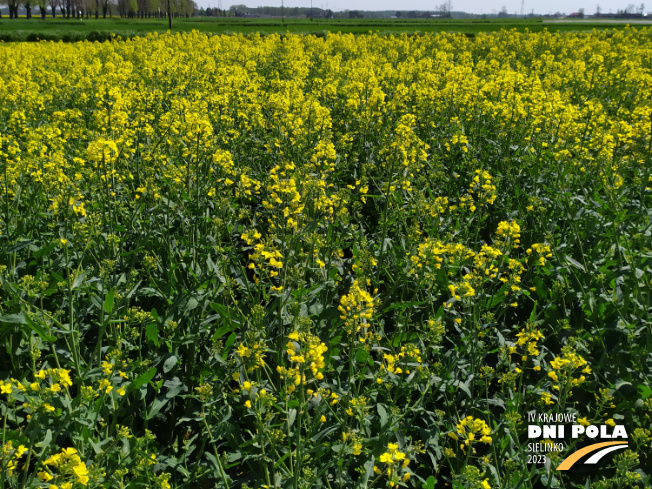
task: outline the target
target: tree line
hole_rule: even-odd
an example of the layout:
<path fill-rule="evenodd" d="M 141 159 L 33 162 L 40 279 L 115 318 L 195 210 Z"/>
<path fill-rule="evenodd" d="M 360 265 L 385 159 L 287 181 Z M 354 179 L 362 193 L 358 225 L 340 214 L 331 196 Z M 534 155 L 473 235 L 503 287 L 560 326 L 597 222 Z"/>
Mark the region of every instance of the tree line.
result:
<path fill-rule="evenodd" d="M 163 18 L 168 16 L 168 5 L 167 0 L 7 0 L 10 19 L 19 18 L 18 10 L 22 5 L 29 20 L 33 17 L 33 10 L 39 9 L 40 18 L 46 19 L 48 11 L 52 18 L 59 16 L 66 18 L 103 18 L 112 17 L 115 13 L 121 17 L 136 18 Z M 188 17 L 194 15 L 197 11 L 197 5 L 194 0 L 170 0 L 170 9 L 172 17 Z M 0 10 L 0 19 L 2 15 Z"/>

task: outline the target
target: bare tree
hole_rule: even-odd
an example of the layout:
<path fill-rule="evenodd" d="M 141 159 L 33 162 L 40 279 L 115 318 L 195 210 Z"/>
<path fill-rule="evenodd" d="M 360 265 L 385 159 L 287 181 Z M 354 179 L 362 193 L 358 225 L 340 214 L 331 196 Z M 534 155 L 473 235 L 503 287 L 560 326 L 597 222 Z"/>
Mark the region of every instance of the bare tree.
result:
<path fill-rule="evenodd" d="M 451 16 L 451 12 L 452 4 L 451 0 L 447 0 L 439 6 L 438 5 L 438 9 L 442 17 L 446 18 L 450 18 Z"/>
<path fill-rule="evenodd" d="M 18 18 L 18 0 L 7 0 L 10 14 L 10 19 Z"/>
<path fill-rule="evenodd" d="M 37 3 L 40 11 L 41 17 L 44 21 L 46 19 L 47 9 L 47 0 L 37 0 Z"/>
<path fill-rule="evenodd" d="M 51 7 L 52 17 L 55 18 L 56 16 L 56 9 L 59 5 L 59 0 L 47 0 L 49 1 L 50 9 Z"/>

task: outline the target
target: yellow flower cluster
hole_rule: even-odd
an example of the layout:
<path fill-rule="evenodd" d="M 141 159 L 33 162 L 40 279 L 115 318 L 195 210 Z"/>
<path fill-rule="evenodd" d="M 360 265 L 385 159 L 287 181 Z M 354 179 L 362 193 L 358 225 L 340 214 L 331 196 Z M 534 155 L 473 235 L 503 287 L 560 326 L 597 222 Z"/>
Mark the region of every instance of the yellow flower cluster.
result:
<path fill-rule="evenodd" d="M 401 480 L 404 482 L 410 478 L 410 472 L 406 470 L 410 462 L 405 453 L 400 451 L 398 444 L 388 443 L 387 451 L 380 455 L 379 460 L 380 462 L 385 464 L 385 469 L 384 471 L 389 479 L 388 483 L 392 488 L 399 483 L 399 472 L 403 473 Z M 381 474 L 384 472 L 376 466 L 372 467 L 376 474 Z"/>
<path fill-rule="evenodd" d="M 440 270 L 446 258 L 452 263 L 456 264 L 460 261 L 473 257 L 476 254 L 472 250 L 459 243 L 455 243 L 445 244 L 440 241 L 428 238 L 418 246 L 418 254 L 410 256 L 411 265 L 411 269 L 409 273 L 415 275 L 419 273 L 419 269 L 426 267 L 432 270 Z"/>
<path fill-rule="evenodd" d="M 300 332 L 295 331 L 287 337 L 291 340 L 286 344 L 288 358 L 290 362 L 297 364 L 296 366 L 288 368 L 281 366 L 277 366 L 277 372 L 284 378 L 290 379 L 292 383 L 287 388 L 289 393 L 293 392 L 297 386 L 304 384 L 308 381 L 306 374 L 308 368 L 313 379 L 318 380 L 323 380 L 324 376 L 322 372 L 325 366 L 324 354 L 328 351 L 327 347 L 318 337 L 306 332 Z"/>
<path fill-rule="evenodd" d="M 248 257 L 251 261 L 248 265 L 249 269 L 254 271 L 254 280 L 258 284 L 260 274 L 265 272 L 269 278 L 277 277 L 280 271 L 284 266 L 283 259 L 283 255 L 278 249 L 266 248 L 265 244 L 261 242 L 256 242 L 263 236 L 257 230 L 250 230 L 242 234 L 241 238 L 249 245 L 253 245 L 253 252 Z"/>
<path fill-rule="evenodd" d="M 355 430 L 349 430 L 342 433 L 342 439 L 344 443 L 350 447 L 350 453 L 355 456 L 359 456 L 362 452 L 363 447 L 361 435 Z"/>
<path fill-rule="evenodd" d="M 49 389 L 55 392 L 59 392 L 61 385 L 68 387 L 72 386 L 72 382 L 70 376 L 70 370 L 63 369 L 59 368 L 55 368 L 51 369 L 45 369 L 41 370 L 35 375 L 35 379 L 41 380 L 45 380 L 48 375 L 52 383 Z"/>
<path fill-rule="evenodd" d="M 341 313 L 340 318 L 344 320 L 347 333 L 351 335 L 359 332 L 364 328 L 368 328 L 368 321 L 372 319 L 374 310 L 374 299 L 367 291 L 361 288 L 357 280 L 355 280 L 350 288 L 348 293 L 342 296 L 338 310 Z"/>
<path fill-rule="evenodd" d="M 498 235 L 498 237 L 504 240 L 509 240 L 512 244 L 517 249 L 520 242 L 520 233 L 521 229 L 518 223 L 514 221 L 509 222 L 507 221 L 503 221 L 499 223 L 496 234 Z"/>
<path fill-rule="evenodd" d="M 538 341 L 544 338 L 543 332 L 533 327 L 529 326 L 527 329 L 525 328 L 520 331 L 517 335 L 516 347 L 524 347 L 521 358 L 524 363 L 528 356 L 537 357 L 540 352 L 538 348 Z"/>
<path fill-rule="evenodd" d="M 534 256 L 538 256 L 538 264 L 543 267 L 546 263 L 546 258 L 550 258 L 553 256 L 550 248 L 548 245 L 536 243 L 533 243 L 531 247 L 526 250 L 527 255 L 530 256 L 534 254 Z"/>
<path fill-rule="evenodd" d="M 305 206 L 302 202 L 302 197 L 297 187 L 297 180 L 293 177 L 287 176 L 286 172 L 289 171 L 295 170 L 296 166 L 292 163 L 285 166 L 286 173 L 278 165 L 270 170 L 270 175 L 271 183 L 269 187 L 270 195 L 269 193 L 270 201 L 264 200 L 263 205 L 268 209 L 277 211 L 277 216 L 282 215 L 285 220 L 284 222 L 269 218 L 268 221 L 274 230 L 277 226 L 291 230 L 296 230 L 299 224 L 300 217 Z"/>
<path fill-rule="evenodd" d="M 14 391 L 31 394 L 22 401 L 22 408 L 26 411 L 28 420 L 34 412 L 41 412 L 52 413 L 56 411 L 55 407 L 51 403 L 53 398 L 61 395 L 62 391 L 73 385 L 70 376 L 70 370 L 58 368 L 51 369 L 43 369 L 34 375 L 34 382 L 25 381 L 21 382 L 15 379 L 4 381 L 0 380 L 0 393 L 8 396 L 10 400 L 16 401 Z"/>
<path fill-rule="evenodd" d="M 547 374 L 554 382 L 553 389 L 559 391 L 561 387 L 567 386 L 571 387 L 584 383 L 586 379 L 585 375 L 591 374 L 591 369 L 587 362 L 582 356 L 571 350 L 567 350 L 560 356 L 555 357 L 550 363 L 552 369 Z M 575 375 L 579 372 L 579 376 Z"/>
<path fill-rule="evenodd" d="M 514 221 L 501 221 L 497 227 L 495 246 L 482 245 L 481 250 L 477 253 L 461 244 L 445 244 L 429 239 L 419 245 L 419 254 L 410 256 L 411 268 L 409 273 L 416 276 L 422 276 L 425 281 L 431 280 L 437 283 L 437 274 L 428 271 L 431 269 L 440 270 L 448 257 L 448 273 L 450 277 L 454 277 L 451 268 L 458 271 L 467 270 L 472 266 L 471 273 L 465 273 L 456 280 L 451 280 L 447 288 L 452 298 L 443 304 L 447 307 L 451 307 L 453 302 L 472 299 L 486 285 L 491 286 L 493 280 L 497 278 L 505 284 L 505 296 L 512 294 L 518 297 L 521 293 L 521 276 L 526 269 L 519 259 L 509 258 L 510 248 L 518 248 L 520 241 L 520 226 Z M 509 304 L 514 307 L 519 304 L 515 301 Z M 424 273 L 418 269 L 425 269 Z M 474 262 L 469 263 L 472 257 Z"/>
<path fill-rule="evenodd" d="M 544 405 L 551 405 L 555 403 L 551 394 L 547 392 L 543 391 L 545 392 L 542 392 L 540 397 L 541 401 Z"/>
<path fill-rule="evenodd" d="M 474 273 L 481 276 L 483 275 L 490 280 L 496 278 L 499 271 L 496 260 L 504 254 L 497 248 L 487 245 L 483 245 L 480 252 L 474 257 Z"/>
<path fill-rule="evenodd" d="M 380 365 L 380 371 L 386 371 L 396 375 L 405 374 L 410 374 L 413 369 L 420 369 L 422 361 L 421 352 L 417 346 L 412 344 L 407 344 L 400 347 L 399 353 L 393 354 L 384 353 L 383 356 L 385 363 Z"/>
<path fill-rule="evenodd" d="M 17 380 L 12 378 L 8 381 L 0 380 L 0 394 L 8 394 L 6 395 L 12 394 L 14 389 L 21 390 L 25 390 L 24 386 Z"/>
<path fill-rule="evenodd" d="M 359 397 L 354 397 L 349 400 L 349 407 L 346 411 L 349 416 L 352 416 L 356 414 L 363 415 L 369 408 L 369 399 L 364 396 L 357 396 Z"/>
<path fill-rule="evenodd" d="M 449 436 L 454 439 L 462 442 L 460 448 L 464 450 L 471 445 L 478 442 L 488 444 L 492 442 L 491 431 L 485 421 L 471 416 L 467 416 L 459 421 L 456 426 L 456 432 L 450 432 Z"/>
<path fill-rule="evenodd" d="M 379 460 L 381 462 L 389 465 L 393 465 L 397 462 L 401 462 L 402 465 L 407 466 L 409 463 L 409 459 L 407 459 L 405 453 L 398 451 L 398 445 L 390 443 L 388 446 L 388 451 L 380 455 Z"/>
<path fill-rule="evenodd" d="M 475 199 L 471 199 L 470 203 L 466 202 L 472 212 L 476 210 L 476 204 L 481 206 L 493 204 L 497 196 L 497 190 L 495 185 L 492 181 L 492 176 L 485 170 L 475 170 L 475 175 L 469 187 L 469 196 L 475 196 Z"/>
<path fill-rule="evenodd" d="M 89 161 L 98 164 L 109 164 L 116 161 L 120 152 L 116 144 L 113 140 L 108 140 L 104 138 L 98 138 L 98 139 L 90 143 L 86 151 L 86 155 Z"/>
<path fill-rule="evenodd" d="M 19 461 L 28 450 L 25 446 L 21 444 L 16 448 L 14 448 L 13 443 L 10 439 L 2 447 L 0 454 L 0 466 L 6 467 L 7 475 L 11 476 L 17 468 Z"/>
<path fill-rule="evenodd" d="M 262 367 L 265 363 L 264 360 L 267 349 L 263 343 L 259 342 L 255 342 L 249 348 L 242 343 L 241 343 L 236 350 L 239 357 L 247 360 L 247 371 L 252 372 L 258 368 Z"/>
<path fill-rule="evenodd" d="M 252 409 L 253 405 L 251 401 L 252 399 L 256 402 L 258 402 L 262 405 L 270 405 L 277 401 L 277 398 L 269 392 L 264 388 L 258 388 L 257 383 L 253 383 L 248 381 L 243 381 L 242 386 L 243 390 L 246 391 L 246 395 L 250 398 L 244 402 L 244 406 L 249 409 Z"/>
<path fill-rule="evenodd" d="M 128 380 L 130 376 L 123 370 L 117 370 L 118 377 L 114 377 L 116 368 L 126 368 L 126 364 L 125 360 L 121 359 L 122 353 L 114 350 L 111 358 L 107 355 L 101 365 L 102 370 L 106 378 L 99 379 L 98 384 L 98 391 L 107 394 L 113 391 L 115 381 L 122 382 L 115 391 L 121 396 L 126 395 L 126 384 L 121 379 Z M 128 316 L 125 316 L 125 320 L 130 320 L 141 323 L 151 318 L 151 313 L 145 312 L 137 308 L 131 308 Z M 82 392 L 87 399 L 92 399 L 96 394 L 91 386 L 82 386 Z"/>
<path fill-rule="evenodd" d="M 54 489 L 53 486 L 62 489 L 72 489 L 73 483 L 77 483 L 86 486 L 89 480 L 87 465 L 82 461 L 78 454 L 76 449 L 70 447 L 64 448 L 61 452 L 51 456 L 42 464 L 57 469 L 58 474 L 46 468 L 38 473 L 38 477 L 45 482 L 57 482 L 60 478 L 65 480 L 72 477 L 72 480 L 62 481 L 58 487 L 55 483 L 50 485 L 50 489 Z"/>

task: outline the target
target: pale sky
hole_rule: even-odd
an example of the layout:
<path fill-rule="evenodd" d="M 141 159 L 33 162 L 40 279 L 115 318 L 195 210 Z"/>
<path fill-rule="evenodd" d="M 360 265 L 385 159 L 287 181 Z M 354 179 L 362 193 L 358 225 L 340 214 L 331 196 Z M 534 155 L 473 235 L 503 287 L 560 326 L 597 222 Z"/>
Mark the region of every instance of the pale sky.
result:
<path fill-rule="evenodd" d="M 587 15 L 592 14 L 596 11 L 596 7 L 599 3 L 602 13 L 608 13 L 626 9 L 629 4 L 634 4 L 637 8 L 641 5 L 641 1 L 627 0 L 524 0 L 523 9 L 525 13 L 530 13 L 533 9 L 536 14 L 551 14 L 557 11 L 568 14 L 584 8 Z M 325 0 L 313 0 L 313 7 L 328 8 L 335 11 L 348 10 L 436 10 L 438 5 L 442 4 L 444 0 Z M 521 12 L 521 0 L 452 0 L 452 10 L 473 13 L 484 14 L 498 13 L 504 5 L 510 14 Z M 235 4 L 243 4 L 249 7 L 268 6 L 281 6 L 281 0 L 242 0 L 222 0 L 222 8 L 226 9 Z M 289 7 L 310 7 L 310 0 L 284 0 L 284 6 Z M 195 0 L 200 7 L 218 7 L 218 0 Z M 645 12 L 652 11 L 652 0 L 645 7 Z"/>

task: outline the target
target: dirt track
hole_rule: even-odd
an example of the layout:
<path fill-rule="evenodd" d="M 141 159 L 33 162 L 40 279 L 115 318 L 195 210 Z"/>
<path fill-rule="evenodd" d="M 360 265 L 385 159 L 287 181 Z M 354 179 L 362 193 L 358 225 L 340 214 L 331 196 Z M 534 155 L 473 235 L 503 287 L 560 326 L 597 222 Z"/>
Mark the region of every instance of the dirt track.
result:
<path fill-rule="evenodd" d="M 596 24 L 594 23 L 617 24 L 637 24 L 652 25 L 652 19 L 648 20 L 628 19 L 603 19 L 587 18 L 579 20 L 571 19 L 547 20 L 542 21 L 544 24 L 549 23 L 575 23 L 580 24 L 587 23 Z"/>

